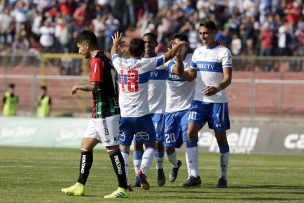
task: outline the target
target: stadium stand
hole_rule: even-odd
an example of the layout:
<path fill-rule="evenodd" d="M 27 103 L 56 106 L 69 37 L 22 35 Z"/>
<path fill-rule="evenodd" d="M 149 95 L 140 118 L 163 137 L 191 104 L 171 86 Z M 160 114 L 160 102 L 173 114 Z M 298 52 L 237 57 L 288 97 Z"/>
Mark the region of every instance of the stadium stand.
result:
<path fill-rule="evenodd" d="M 189 41 L 193 49 L 200 45 L 196 30 L 200 22 L 209 19 L 217 22 L 220 28 L 217 34 L 217 38 L 225 42 L 235 55 L 303 55 L 304 34 L 303 5 L 301 0 L 217 0 L 142 0 L 132 1 L 116 0 L 112 1 L 106 0 L 101 1 L 97 0 L 46 0 L 42 1 L 32 0 L 1 0 L 0 5 L 0 46 L 1 52 L 10 52 L 11 44 L 18 44 L 18 40 L 22 39 L 23 45 L 19 45 L 16 51 L 23 50 L 47 52 L 62 52 L 66 49 L 73 53 L 74 49 L 72 40 L 82 29 L 91 29 L 96 33 L 101 48 L 109 51 L 111 44 L 111 35 L 117 30 L 124 31 L 129 30 L 142 36 L 146 32 L 155 32 L 158 36 L 159 52 L 163 51 L 173 33 L 184 32 L 189 33 Z"/>

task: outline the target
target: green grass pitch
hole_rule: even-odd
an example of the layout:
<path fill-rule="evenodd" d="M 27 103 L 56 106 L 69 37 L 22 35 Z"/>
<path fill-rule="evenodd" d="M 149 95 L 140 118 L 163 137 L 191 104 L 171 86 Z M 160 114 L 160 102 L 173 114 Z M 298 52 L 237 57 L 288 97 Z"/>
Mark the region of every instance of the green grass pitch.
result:
<path fill-rule="evenodd" d="M 68 203 L 87 202 L 151 202 L 155 203 L 162 202 L 185 202 L 189 203 L 196 202 L 217 202 L 224 203 L 229 202 L 233 203 L 242 202 L 304 202 L 304 156 L 278 155 L 242 155 L 232 154 L 230 159 L 229 180 L 229 188 L 225 189 L 219 189 L 215 188 L 218 174 L 218 154 L 210 153 L 200 153 L 199 160 L 200 175 L 202 179 L 202 187 L 193 189 L 185 189 L 178 186 L 186 179 L 186 165 L 184 156 L 184 152 L 178 152 L 178 156 L 183 162 L 178 178 L 173 184 L 167 181 L 165 187 L 157 187 L 156 182 L 155 161 L 153 162 L 148 174 L 148 179 L 152 187 L 149 191 L 145 191 L 139 188 L 135 188 L 128 199 L 110 200 L 104 200 L 103 196 L 108 194 L 116 189 L 116 179 L 109 159 L 104 150 L 96 149 L 94 155 L 94 161 L 86 187 L 86 195 L 83 197 L 75 197 L 67 196 L 60 192 L 60 188 L 72 185 L 78 177 L 79 155 L 79 150 L 75 149 L 18 148 L 12 147 L 0 147 L 0 202 L 6 203 L 17 202 L 23 203 L 28 202 L 37 202 L 41 203 L 48 202 Z M 170 168 L 169 162 L 165 160 L 165 171 L 167 178 Z M 134 172 L 131 166 L 129 178 L 132 182 L 134 179 Z M 132 167 L 132 155 L 130 155 L 130 164 Z"/>

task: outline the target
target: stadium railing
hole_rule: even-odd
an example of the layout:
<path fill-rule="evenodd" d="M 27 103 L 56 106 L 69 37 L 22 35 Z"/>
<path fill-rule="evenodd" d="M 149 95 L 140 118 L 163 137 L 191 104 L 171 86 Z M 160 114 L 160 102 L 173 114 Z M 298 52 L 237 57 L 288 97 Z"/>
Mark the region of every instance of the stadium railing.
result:
<path fill-rule="evenodd" d="M 304 61 L 303 57 L 287 57 L 235 56 L 233 58 L 233 80 L 231 86 L 227 88 L 230 112 L 232 115 L 249 116 L 304 116 Z M 89 113 L 91 109 L 91 94 L 81 93 L 75 96 L 71 96 L 71 87 L 76 83 L 87 81 L 88 67 L 88 61 L 75 54 L 60 54 L 20 55 L 15 57 L 17 63 L 12 66 L 10 62 L 13 56 L 8 54 L 4 55 L 0 55 L 0 96 L 4 94 L 7 84 L 13 81 L 16 85 L 16 93 L 20 96 L 19 114 L 31 115 L 35 115 L 35 103 L 39 90 L 39 86 L 43 84 L 48 86 L 49 95 L 53 98 L 53 116 L 70 116 L 76 113 Z M 26 56 L 26 64 L 21 60 Z M 62 65 L 65 60 L 65 67 Z M 70 67 L 68 66 L 70 61 Z"/>

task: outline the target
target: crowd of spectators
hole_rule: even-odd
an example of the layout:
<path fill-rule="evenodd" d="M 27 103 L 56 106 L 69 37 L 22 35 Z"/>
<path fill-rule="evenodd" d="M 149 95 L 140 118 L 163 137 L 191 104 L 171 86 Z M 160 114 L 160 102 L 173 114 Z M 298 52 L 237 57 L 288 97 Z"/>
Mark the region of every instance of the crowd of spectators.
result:
<path fill-rule="evenodd" d="M 182 32 L 188 33 L 190 45 L 193 49 L 201 45 L 198 36 L 198 27 L 200 22 L 208 19 L 216 22 L 219 28 L 216 38 L 225 42 L 234 55 L 304 55 L 304 9 L 302 0 L 0 0 L 0 52 L 7 52 L 15 54 L 22 53 L 61 52 L 74 52 L 73 38 L 83 29 L 90 29 L 95 32 L 101 49 L 109 52 L 111 45 L 111 36 L 116 30 L 124 31 L 128 30 L 132 32 L 138 31 L 142 35 L 147 32 L 154 32 L 158 37 L 158 53 L 166 50 L 169 40 L 175 33 Z"/>

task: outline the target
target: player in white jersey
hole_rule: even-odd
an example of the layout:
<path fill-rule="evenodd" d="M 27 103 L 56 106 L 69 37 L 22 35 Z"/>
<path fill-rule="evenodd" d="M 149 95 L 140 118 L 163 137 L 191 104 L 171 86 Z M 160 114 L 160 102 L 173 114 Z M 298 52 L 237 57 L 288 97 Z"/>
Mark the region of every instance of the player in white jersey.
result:
<path fill-rule="evenodd" d="M 166 70 L 160 67 L 150 72 L 148 88 L 148 97 L 149 109 L 152 116 L 152 121 L 155 127 L 156 139 L 155 152 L 157 175 L 157 182 L 158 186 L 163 186 L 166 180 L 163 168 L 164 148 L 163 144 L 164 130 L 164 114 L 166 102 L 166 80 L 168 75 Z M 147 58 L 156 57 L 155 49 L 157 45 L 157 36 L 152 33 L 147 33 L 143 35 L 143 39 L 145 44 L 145 52 L 144 57 Z M 135 172 L 140 169 L 142 158 L 143 152 L 144 152 L 142 143 L 138 143 L 135 139 L 134 143 L 134 147 L 133 160 Z M 140 187 L 140 182 L 137 178 L 133 186 L 136 187 Z"/>
<path fill-rule="evenodd" d="M 152 161 L 155 150 L 155 142 L 156 138 L 155 131 L 152 121 L 148 103 L 148 84 L 150 72 L 174 57 L 179 48 L 184 44 L 182 43 L 178 44 L 162 56 L 151 58 L 143 58 L 145 45 L 143 39 L 137 38 L 131 40 L 128 48 L 131 58 L 127 59 L 121 58 L 118 54 L 118 50 L 121 43 L 122 34 L 116 32 L 113 36 L 113 45 L 111 50 L 112 60 L 114 66 L 118 73 L 119 91 L 119 105 L 121 109 L 120 134 L 120 145 L 126 166 L 126 174 L 128 174 L 128 156 L 130 147 L 134 134 L 136 142 L 141 142 L 145 144 L 145 149 L 141 166 L 136 175 L 139 179 L 143 189 L 150 189 L 150 186 L 146 178 L 146 173 Z"/>
<path fill-rule="evenodd" d="M 196 49 L 193 54 L 192 61 L 192 68 L 197 71 L 196 85 L 194 99 L 191 105 L 188 128 L 187 137 L 188 138 L 186 152 L 186 158 L 190 174 L 188 178 L 183 184 L 184 187 L 200 186 L 201 182 L 198 172 L 198 148 L 197 144 L 198 140 L 198 132 L 208 121 L 209 128 L 213 129 L 220 149 L 220 176 L 218 180 L 217 187 L 227 187 L 227 174 L 229 158 L 229 147 L 226 135 L 226 130 L 230 128 L 227 97 L 224 89 L 230 85 L 232 77 L 232 59 L 230 50 L 218 44 L 214 39 L 216 32 L 216 25 L 211 21 L 200 24 L 199 33 L 203 46 Z"/>
<path fill-rule="evenodd" d="M 165 64 L 165 67 L 169 74 L 167 81 L 167 86 L 166 97 L 168 98 L 166 101 L 165 126 L 165 131 L 164 144 L 166 155 L 172 166 L 169 176 L 169 180 L 173 182 L 177 179 L 178 171 L 182 163 L 180 160 L 177 160 L 175 148 L 180 146 L 176 145 L 187 141 L 187 134 L 188 116 L 191 103 L 193 99 L 195 83 L 193 81 L 195 77 L 188 80 L 184 79 L 182 74 L 178 74 L 180 73 L 179 68 L 183 69 L 182 73 L 183 72 L 188 70 L 191 65 L 192 61 L 192 55 L 187 47 L 179 51 L 174 59 L 172 59 Z M 172 46 L 182 41 L 188 42 L 188 38 L 186 34 L 176 34 L 171 42 Z M 193 71 L 194 76 L 196 76 L 196 71 Z"/>

